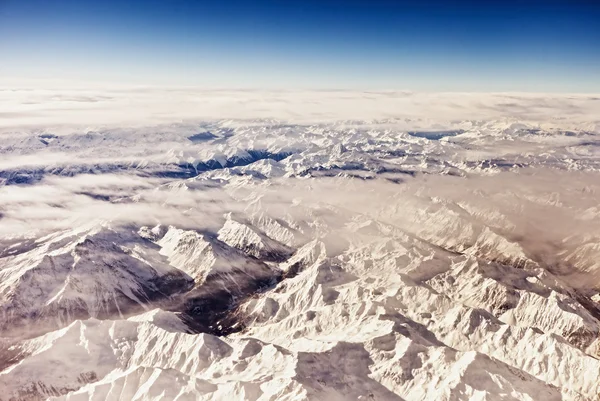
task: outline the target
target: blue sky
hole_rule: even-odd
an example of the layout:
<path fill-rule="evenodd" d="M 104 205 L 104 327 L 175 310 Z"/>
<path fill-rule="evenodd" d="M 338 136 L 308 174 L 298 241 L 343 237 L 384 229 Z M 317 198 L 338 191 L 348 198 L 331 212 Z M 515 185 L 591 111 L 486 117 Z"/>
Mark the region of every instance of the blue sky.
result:
<path fill-rule="evenodd" d="M 431 91 L 507 91 L 600 92 L 600 1 L 466 1 L 259 0 L 255 1 L 117 0 L 94 1 L 74 0 L 0 0 L 0 76 L 4 77 L 235 88 L 329 88 L 352 89 L 403 89 Z"/>

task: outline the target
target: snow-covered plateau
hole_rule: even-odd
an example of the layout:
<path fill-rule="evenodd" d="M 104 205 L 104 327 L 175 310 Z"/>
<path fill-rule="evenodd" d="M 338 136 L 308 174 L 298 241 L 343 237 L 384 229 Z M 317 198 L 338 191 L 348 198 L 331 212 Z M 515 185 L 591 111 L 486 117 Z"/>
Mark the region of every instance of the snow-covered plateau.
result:
<path fill-rule="evenodd" d="M 0 88 L 0 401 L 176 401 L 517 400 L 599 400 L 600 387 L 600 97 L 588 95 L 469 94 L 423 94 L 403 92 L 274 92 L 128 88 L 111 90 Z"/>

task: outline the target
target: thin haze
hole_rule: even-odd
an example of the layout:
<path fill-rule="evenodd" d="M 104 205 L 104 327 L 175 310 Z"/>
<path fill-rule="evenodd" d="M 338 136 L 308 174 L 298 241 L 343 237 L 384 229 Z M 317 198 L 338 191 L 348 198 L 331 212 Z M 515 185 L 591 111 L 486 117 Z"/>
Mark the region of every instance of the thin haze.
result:
<path fill-rule="evenodd" d="M 600 92 L 600 3 L 578 1 L 423 1 L 309 0 L 274 1 L 110 0 L 98 1 L 55 0 L 0 0 L 0 78 L 14 82 L 47 80 L 195 86 L 226 88 L 408 89 L 422 91 L 525 91 L 548 92 Z"/>

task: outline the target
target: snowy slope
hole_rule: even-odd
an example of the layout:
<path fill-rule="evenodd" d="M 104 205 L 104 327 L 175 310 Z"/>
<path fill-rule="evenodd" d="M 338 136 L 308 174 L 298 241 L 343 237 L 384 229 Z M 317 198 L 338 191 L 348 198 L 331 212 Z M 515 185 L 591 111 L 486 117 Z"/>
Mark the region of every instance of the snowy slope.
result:
<path fill-rule="evenodd" d="M 192 278 L 171 266 L 145 241 L 130 230 L 113 228 L 100 224 L 87 230 L 76 230 L 64 232 L 40 240 L 33 249 L 1 259 L 0 278 L 0 312 L 2 316 L 0 329 L 3 335 L 12 336 L 29 335 L 65 326 L 75 320 L 91 317 L 106 318 L 115 316 L 122 317 L 151 308 L 152 303 L 164 301 L 174 294 L 188 290 L 193 284 Z"/>

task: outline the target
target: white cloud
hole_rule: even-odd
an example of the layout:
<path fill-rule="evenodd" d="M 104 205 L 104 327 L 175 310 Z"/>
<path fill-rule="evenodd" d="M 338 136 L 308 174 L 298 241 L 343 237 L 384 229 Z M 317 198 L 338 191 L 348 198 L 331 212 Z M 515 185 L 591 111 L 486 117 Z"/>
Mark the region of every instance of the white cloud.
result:
<path fill-rule="evenodd" d="M 585 125 L 594 127 L 599 123 L 600 107 L 599 97 L 593 95 L 441 93 L 318 91 L 296 91 L 208 90 L 199 88 L 115 87 L 104 89 L 96 87 L 63 89 L 17 88 L 6 86 L 0 90 L 1 128 L 5 130 L 17 127 L 54 127 L 145 126 L 187 120 L 212 119 L 246 119 L 273 118 L 296 122 L 355 120 L 409 119 L 397 122 L 410 127 L 420 120 L 419 124 L 447 124 L 456 120 L 480 120 L 515 119 L 567 128 Z"/>

